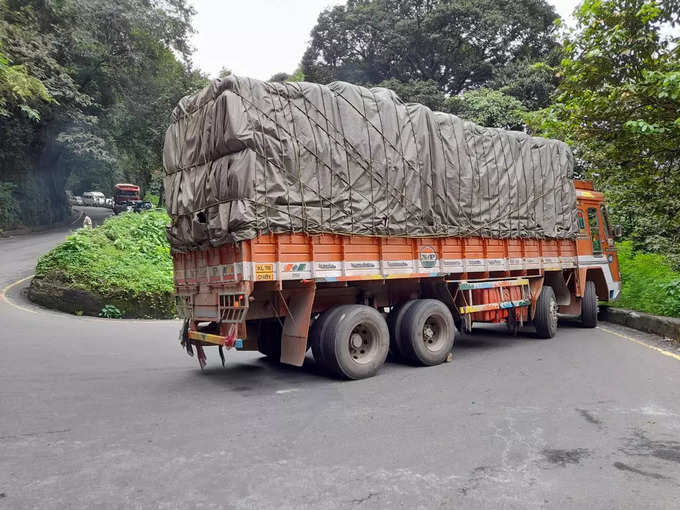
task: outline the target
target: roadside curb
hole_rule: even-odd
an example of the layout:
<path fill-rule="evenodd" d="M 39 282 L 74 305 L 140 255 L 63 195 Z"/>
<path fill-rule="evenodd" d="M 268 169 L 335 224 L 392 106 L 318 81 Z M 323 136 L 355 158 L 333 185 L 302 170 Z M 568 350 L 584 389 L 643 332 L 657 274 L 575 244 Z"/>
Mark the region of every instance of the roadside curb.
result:
<path fill-rule="evenodd" d="M 680 319 L 653 315 L 641 312 L 606 306 L 601 306 L 599 315 L 600 319 L 613 323 L 629 327 L 641 331 L 654 334 L 662 337 L 669 338 L 680 343 Z"/>

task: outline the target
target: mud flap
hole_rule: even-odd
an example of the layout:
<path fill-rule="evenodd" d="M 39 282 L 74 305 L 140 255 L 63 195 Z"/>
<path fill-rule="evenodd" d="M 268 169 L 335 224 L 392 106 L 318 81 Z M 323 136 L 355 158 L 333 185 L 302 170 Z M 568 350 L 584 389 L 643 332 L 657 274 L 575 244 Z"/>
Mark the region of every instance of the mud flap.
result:
<path fill-rule="evenodd" d="M 314 281 L 303 286 L 299 291 L 292 294 L 287 304 L 288 310 L 288 314 L 285 319 L 281 342 L 282 341 L 280 362 L 298 367 L 303 365 L 307 348 L 307 340 L 316 287 Z"/>
<path fill-rule="evenodd" d="M 182 327 L 179 334 L 180 345 L 186 350 L 187 354 L 193 357 L 194 355 L 192 347 L 192 343 L 189 337 L 189 331 L 190 321 L 189 319 L 185 319 Z"/>

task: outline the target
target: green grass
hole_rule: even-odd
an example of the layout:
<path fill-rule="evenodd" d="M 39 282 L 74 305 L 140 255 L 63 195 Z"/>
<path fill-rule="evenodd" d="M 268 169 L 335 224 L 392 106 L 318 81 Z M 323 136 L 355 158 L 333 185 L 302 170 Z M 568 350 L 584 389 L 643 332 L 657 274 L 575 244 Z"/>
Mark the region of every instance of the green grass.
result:
<path fill-rule="evenodd" d="M 631 309 L 658 315 L 680 317 L 680 273 L 673 270 L 670 263 L 663 255 L 639 252 L 634 252 L 630 241 L 618 243 L 618 255 L 621 269 L 623 285 L 620 297 L 613 305 L 619 307 Z"/>
<path fill-rule="evenodd" d="M 172 262 L 169 245 L 166 239 L 165 226 L 170 221 L 165 211 L 156 210 L 144 213 L 128 213 L 107 219 L 103 225 L 93 229 L 80 229 L 51 251 L 40 258 L 36 270 L 36 276 L 61 283 L 73 288 L 83 289 L 101 295 L 107 304 L 118 308 L 126 316 L 137 316 L 170 317 L 174 315 Z"/>

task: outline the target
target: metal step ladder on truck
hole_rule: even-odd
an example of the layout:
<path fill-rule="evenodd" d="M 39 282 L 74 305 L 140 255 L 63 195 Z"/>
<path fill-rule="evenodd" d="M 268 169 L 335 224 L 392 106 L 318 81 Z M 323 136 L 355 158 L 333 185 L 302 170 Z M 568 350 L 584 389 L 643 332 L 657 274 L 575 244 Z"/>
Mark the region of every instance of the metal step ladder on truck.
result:
<path fill-rule="evenodd" d="M 591 182 L 572 180 L 555 191 L 555 210 L 559 209 L 558 197 L 573 196 L 574 210 L 566 211 L 568 228 L 563 239 L 526 235 L 513 236 L 499 230 L 500 235 L 413 236 L 299 232 L 261 229 L 249 238 L 217 243 L 214 238 L 194 248 L 197 227 L 213 222 L 209 207 L 186 214 L 171 204 L 178 203 L 188 172 L 169 170 L 166 191 L 173 223 L 168 230 L 173 249 L 174 279 L 178 315 L 185 320 L 180 336 L 183 345 L 192 355 L 195 349 L 202 367 L 205 363 L 204 347 L 217 346 L 224 362 L 223 349 L 258 351 L 283 363 L 301 366 L 310 347 L 315 361 L 330 375 L 354 380 L 375 375 L 391 352 L 396 359 L 427 367 L 445 362 L 452 351 L 456 329 L 466 334 L 478 323 L 506 323 L 510 335 L 529 323 L 540 339 L 556 336 L 559 314 L 579 316 L 584 328 L 596 327 L 598 302 L 616 299 L 621 284 L 614 238 L 620 228 L 610 226 L 602 194 L 594 190 Z M 182 233 L 182 217 L 192 226 Z M 180 114 L 185 116 L 192 106 L 184 104 Z M 208 163 L 207 179 L 212 171 L 215 163 Z M 166 153 L 166 168 L 173 156 Z M 487 196 L 493 195 L 487 182 Z"/>

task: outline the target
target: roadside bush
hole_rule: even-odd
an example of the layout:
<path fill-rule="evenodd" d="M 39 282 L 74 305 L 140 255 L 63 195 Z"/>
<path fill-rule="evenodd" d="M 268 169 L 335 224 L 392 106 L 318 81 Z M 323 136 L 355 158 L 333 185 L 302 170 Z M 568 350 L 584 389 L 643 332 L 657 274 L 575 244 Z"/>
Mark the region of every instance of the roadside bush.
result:
<path fill-rule="evenodd" d="M 630 241 L 618 243 L 618 255 L 621 268 L 623 285 L 621 295 L 613 305 L 658 315 L 680 317 L 680 273 L 673 270 L 670 261 L 662 255 L 634 251 Z"/>
<path fill-rule="evenodd" d="M 98 316 L 105 318 L 122 318 L 122 312 L 118 308 L 113 305 L 105 305 L 100 312 Z"/>
<path fill-rule="evenodd" d="M 123 317 L 145 317 L 166 318 L 174 316 L 172 265 L 169 246 L 166 239 L 165 225 L 170 221 L 165 211 L 155 210 L 144 213 L 127 213 L 107 219 L 102 226 L 92 229 L 80 229 L 67 238 L 64 242 L 40 258 L 36 270 L 36 280 L 43 280 L 38 285 L 47 282 L 71 289 L 87 291 L 106 304 L 106 314 L 114 314 L 117 310 Z M 103 311 L 101 306 L 91 312 L 86 308 L 79 308 L 94 316 Z"/>

